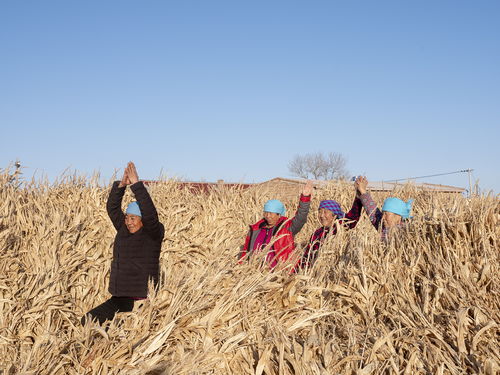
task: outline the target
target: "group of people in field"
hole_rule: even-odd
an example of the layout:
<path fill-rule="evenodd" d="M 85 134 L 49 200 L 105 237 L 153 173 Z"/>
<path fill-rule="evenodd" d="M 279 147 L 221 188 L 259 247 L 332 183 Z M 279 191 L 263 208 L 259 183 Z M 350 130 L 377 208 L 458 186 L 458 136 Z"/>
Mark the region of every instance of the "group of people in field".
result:
<path fill-rule="evenodd" d="M 164 226 L 160 221 L 154 204 L 144 184 L 139 179 L 135 165 L 131 162 L 126 165 L 122 179 L 113 183 L 107 203 L 107 212 L 117 232 L 114 241 L 109 285 L 108 289 L 112 297 L 100 305 L 89 311 L 81 320 L 83 325 L 90 320 L 96 320 L 101 324 L 108 320 L 112 320 L 116 313 L 132 311 L 135 301 L 147 298 L 149 279 L 156 285 L 159 277 L 159 261 L 161 246 L 164 236 Z M 337 235 L 338 228 L 352 229 L 356 226 L 364 208 L 373 226 L 380 231 L 382 240 L 386 240 L 389 232 L 406 225 L 406 221 L 410 216 L 412 200 L 405 202 L 398 198 L 387 198 L 380 210 L 367 190 L 368 181 L 363 175 L 354 179 L 355 196 L 350 212 L 343 213 L 340 204 L 334 200 L 322 200 L 318 208 L 318 217 L 321 225 L 312 235 L 299 260 L 293 267 L 291 272 L 311 267 L 318 257 L 319 251 L 326 238 Z M 307 221 L 313 188 L 312 182 L 308 181 L 304 187 L 299 199 L 299 205 L 294 217 L 288 219 L 284 204 L 278 200 L 268 200 L 263 207 L 263 218 L 251 225 L 239 257 L 240 263 L 255 254 L 265 252 L 265 261 L 272 270 L 281 262 L 286 262 L 295 250 L 295 236 L 302 228 Z M 125 213 L 121 209 L 122 200 L 128 185 L 137 200 L 127 206 Z"/>
<path fill-rule="evenodd" d="M 291 271 L 295 273 L 298 269 L 311 267 L 317 259 L 320 247 L 328 236 L 335 236 L 339 227 L 351 229 L 357 225 L 363 206 L 374 227 L 381 232 L 381 239 L 385 241 L 390 230 L 404 226 L 409 216 L 413 200 L 405 202 L 398 198 L 390 197 L 385 200 L 382 209 L 378 208 L 367 189 L 368 181 L 364 176 L 360 176 L 355 179 L 354 185 L 356 193 L 350 212 L 344 213 L 339 203 L 334 200 L 321 200 L 318 209 L 318 216 L 321 226 L 312 235 L 299 261 Z M 285 206 L 278 200 L 269 200 L 264 206 L 263 218 L 251 226 L 239 259 L 243 259 L 264 249 L 267 251 L 266 260 L 271 268 L 275 267 L 279 261 L 286 261 L 295 249 L 294 237 L 301 229 L 306 222 L 309 210 L 312 191 L 312 184 L 309 180 L 303 190 L 299 200 L 299 205 L 294 218 L 285 217 Z"/>

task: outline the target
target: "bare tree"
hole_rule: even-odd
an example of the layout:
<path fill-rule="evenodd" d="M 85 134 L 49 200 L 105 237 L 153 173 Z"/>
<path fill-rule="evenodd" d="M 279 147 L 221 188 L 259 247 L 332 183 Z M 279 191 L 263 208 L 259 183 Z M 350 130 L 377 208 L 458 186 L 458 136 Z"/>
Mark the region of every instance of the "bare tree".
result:
<path fill-rule="evenodd" d="M 323 179 L 325 180 L 338 179 L 347 176 L 348 172 L 345 167 L 347 162 L 346 158 L 340 153 L 331 152 L 326 155 L 320 152 L 319 152 L 302 155 L 295 155 L 288 165 L 288 170 L 294 175 L 303 178 Z"/>

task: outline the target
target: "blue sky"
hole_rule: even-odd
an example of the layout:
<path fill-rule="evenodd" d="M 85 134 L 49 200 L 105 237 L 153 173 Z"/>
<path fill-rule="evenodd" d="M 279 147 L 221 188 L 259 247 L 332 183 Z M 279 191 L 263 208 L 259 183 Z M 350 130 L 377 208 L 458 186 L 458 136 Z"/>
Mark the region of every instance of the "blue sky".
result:
<path fill-rule="evenodd" d="M 136 162 L 141 179 L 155 179 L 162 173 L 191 180 L 256 182 L 279 176 L 291 176 L 286 168 L 293 155 L 319 151 L 343 153 L 351 174 L 366 174 L 370 181 L 426 175 L 471 168 L 482 189 L 500 191 L 500 52 L 500 1 L 194 1 L 84 1 L 13 1 L 0 3 L 0 124 L 1 128 L 0 169 L 19 158 L 25 167 L 24 174 L 56 177 L 68 168 L 88 175 L 97 170 L 106 178 L 131 159 Z M 468 187 L 466 173 L 432 178 L 424 181 Z"/>

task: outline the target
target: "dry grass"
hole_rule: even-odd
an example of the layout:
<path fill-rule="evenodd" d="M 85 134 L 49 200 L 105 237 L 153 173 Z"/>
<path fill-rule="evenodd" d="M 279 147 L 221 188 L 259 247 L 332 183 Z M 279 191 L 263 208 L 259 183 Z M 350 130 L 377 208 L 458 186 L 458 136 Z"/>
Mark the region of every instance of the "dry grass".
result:
<path fill-rule="evenodd" d="M 440 197 L 406 188 L 396 194 L 403 198 L 416 197 L 413 225 L 395 241 L 384 246 L 364 215 L 356 230 L 341 233 L 326 244 L 314 269 L 290 277 L 285 269 L 274 272 L 259 268 L 259 259 L 240 265 L 235 261 L 249 224 L 258 219 L 265 200 L 280 196 L 264 190 L 219 190 L 207 195 L 194 195 L 167 181 L 152 187 L 152 195 L 166 229 L 161 260 L 161 289 L 146 301 L 137 303 L 134 312 L 118 315 L 107 330 L 78 324 L 82 314 L 108 298 L 107 284 L 114 231 L 104 209 L 108 191 L 82 177 L 66 178 L 51 186 L 38 182 L 16 186 L 5 169 L 0 175 L 0 366 L 4 374 L 396 374 L 436 374 L 497 373 L 500 362 L 499 230 L 499 198 Z M 334 198 L 348 209 L 354 196 L 351 185 L 341 183 L 315 195 L 309 220 L 296 241 L 303 244 L 317 225 L 315 209 L 320 199 Z M 289 212 L 298 202 L 286 200 Z M 374 195 L 380 203 L 385 196 Z"/>

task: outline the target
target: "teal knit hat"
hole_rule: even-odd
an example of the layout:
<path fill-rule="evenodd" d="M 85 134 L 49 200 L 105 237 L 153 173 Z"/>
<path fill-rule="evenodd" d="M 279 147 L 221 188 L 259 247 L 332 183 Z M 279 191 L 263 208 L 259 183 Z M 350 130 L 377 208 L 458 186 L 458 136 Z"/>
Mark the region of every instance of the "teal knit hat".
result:
<path fill-rule="evenodd" d="M 264 212 L 270 212 L 279 214 L 283 216 L 285 215 L 286 211 L 284 206 L 282 202 L 278 200 L 268 200 L 264 206 Z"/>
<path fill-rule="evenodd" d="M 137 216 L 142 217 L 141 211 L 137 201 L 133 201 L 128 205 L 126 210 L 126 214 L 129 214 Z"/>
<path fill-rule="evenodd" d="M 391 212 L 399 215 L 405 219 L 409 218 L 410 213 L 413 201 L 411 198 L 407 203 L 398 198 L 390 197 L 385 200 L 383 205 L 382 210 L 383 211 Z"/>

